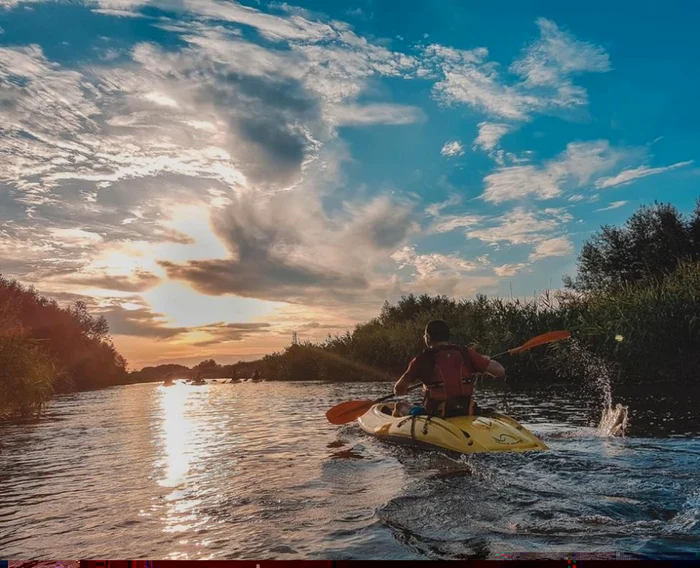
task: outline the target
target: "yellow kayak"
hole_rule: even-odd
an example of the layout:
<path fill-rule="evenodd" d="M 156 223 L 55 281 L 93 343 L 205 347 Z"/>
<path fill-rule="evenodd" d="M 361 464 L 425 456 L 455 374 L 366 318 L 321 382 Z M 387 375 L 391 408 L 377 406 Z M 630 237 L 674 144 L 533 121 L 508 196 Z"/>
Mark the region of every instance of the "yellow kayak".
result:
<path fill-rule="evenodd" d="M 489 410 L 473 416 L 461 416 L 444 419 L 436 417 L 420 416 L 393 417 L 394 404 L 383 403 L 375 405 L 357 420 L 364 431 L 381 439 L 397 443 L 413 445 L 427 449 L 443 449 L 465 454 L 485 452 L 516 452 L 545 450 L 549 448 L 532 433 L 512 418 Z"/>

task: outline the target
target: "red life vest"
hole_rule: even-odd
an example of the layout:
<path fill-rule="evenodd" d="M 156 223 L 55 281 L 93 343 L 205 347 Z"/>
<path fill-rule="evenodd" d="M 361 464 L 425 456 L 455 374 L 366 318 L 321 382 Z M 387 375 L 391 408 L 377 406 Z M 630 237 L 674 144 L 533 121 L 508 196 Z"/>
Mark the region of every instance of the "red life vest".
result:
<path fill-rule="evenodd" d="M 473 387 L 471 383 L 471 378 L 475 371 L 467 348 L 452 344 L 425 350 L 423 354 L 425 358 L 426 371 L 432 367 L 432 372 L 425 372 L 423 382 L 427 390 L 425 396 L 425 403 L 427 408 L 436 406 L 443 402 L 464 397 L 471 397 L 473 393 Z"/>

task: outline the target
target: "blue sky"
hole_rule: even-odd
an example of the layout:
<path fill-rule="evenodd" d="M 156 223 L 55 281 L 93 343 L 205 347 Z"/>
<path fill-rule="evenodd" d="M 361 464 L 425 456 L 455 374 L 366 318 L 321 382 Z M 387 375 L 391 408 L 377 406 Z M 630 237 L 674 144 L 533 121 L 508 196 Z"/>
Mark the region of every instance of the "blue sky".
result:
<path fill-rule="evenodd" d="M 542 289 L 560 287 L 563 274 L 574 275 L 576 255 L 583 241 L 603 224 L 622 224 L 638 206 L 661 199 L 689 213 L 697 197 L 700 80 L 694 71 L 700 58 L 699 19 L 684 2 L 618 3 L 504 2 L 264 2 L 105 0 L 86 2 L 0 0 L 0 271 L 63 301 L 83 299 L 109 319 L 117 346 L 135 366 L 167 360 L 190 362 L 212 355 L 222 362 L 255 357 L 286 345 L 294 329 L 305 339 L 323 338 L 377 314 L 383 302 L 411 292 L 458 296 L 529 296 Z"/>

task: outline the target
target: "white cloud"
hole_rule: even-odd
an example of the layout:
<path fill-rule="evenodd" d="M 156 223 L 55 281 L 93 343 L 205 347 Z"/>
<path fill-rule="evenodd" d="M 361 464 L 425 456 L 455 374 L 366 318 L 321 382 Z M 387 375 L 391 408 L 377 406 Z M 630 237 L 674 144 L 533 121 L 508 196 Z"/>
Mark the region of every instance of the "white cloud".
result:
<path fill-rule="evenodd" d="M 497 64 L 485 62 L 488 51 L 484 48 L 468 51 L 457 50 L 437 45 L 430 45 L 425 51 L 428 60 L 437 66 L 442 77 L 434 86 L 433 90 L 436 97 L 446 104 L 467 104 L 490 115 L 513 120 L 525 120 L 531 108 L 537 104 L 537 98 L 521 94 L 517 88 L 503 84 L 499 75 Z"/>
<path fill-rule="evenodd" d="M 614 201 L 616 202 L 612 202 L 609 206 L 595 210 L 597 212 L 601 212 L 615 209 L 623 206 L 627 204 L 629 202 L 627 201 Z"/>
<path fill-rule="evenodd" d="M 549 257 L 555 257 L 568 256 L 573 253 L 573 246 L 568 237 L 563 236 L 544 240 L 536 244 L 533 252 L 529 256 L 529 261 L 534 261 Z"/>
<path fill-rule="evenodd" d="M 495 274 L 501 277 L 506 277 L 513 276 L 524 269 L 530 265 L 527 263 L 514 263 L 512 264 L 506 264 L 499 266 L 493 268 Z"/>
<path fill-rule="evenodd" d="M 541 200 L 557 197 L 567 188 L 579 188 L 589 183 L 593 177 L 611 169 L 622 157 L 621 152 L 611 149 L 607 141 L 569 143 L 566 150 L 555 159 L 547 161 L 541 168 L 532 165 L 503 167 L 488 175 L 484 179 L 486 186 L 483 195 L 486 201 L 496 203 L 522 198 L 532 195 Z"/>
<path fill-rule="evenodd" d="M 457 194 L 452 194 L 450 198 L 442 202 L 432 204 L 426 207 L 426 213 L 433 217 L 438 217 L 444 209 L 458 205 L 461 201 L 461 196 Z"/>
<path fill-rule="evenodd" d="M 574 218 L 563 209 L 557 208 L 548 208 L 541 211 L 527 211 L 522 207 L 518 207 L 500 217 L 495 225 L 487 228 L 473 229 L 466 232 L 467 237 L 478 239 L 490 244 L 505 242 L 515 245 L 538 243 L 545 240 L 563 224 L 567 223 Z"/>
<path fill-rule="evenodd" d="M 482 215 L 466 214 L 464 215 L 449 215 L 439 216 L 433 224 L 431 229 L 433 232 L 442 233 L 450 232 L 457 229 L 472 227 L 479 224 L 484 218 Z"/>
<path fill-rule="evenodd" d="M 537 23 L 540 30 L 540 39 L 529 46 L 510 69 L 524 78 L 526 87 L 537 87 L 548 86 L 556 88 L 558 94 L 565 100 L 572 96 L 571 103 L 576 104 L 576 97 L 585 97 L 585 92 L 571 84 L 570 76 L 577 73 L 588 72 L 606 72 L 611 69 L 609 55 L 599 46 L 578 40 L 568 33 L 562 30 L 553 22 L 544 18 L 538 18 Z"/>
<path fill-rule="evenodd" d="M 482 148 L 484 151 L 491 152 L 498 146 L 500 139 L 510 131 L 511 127 L 505 124 L 486 122 L 482 122 L 478 124 L 479 132 L 477 137 L 474 142 L 474 146 Z"/>
<path fill-rule="evenodd" d="M 521 56 L 510 66 L 510 71 L 519 76 L 519 80 L 508 82 L 501 75 L 498 64 L 486 60 L 489 52 L 484 48 L 464 51 L 433 44 L 425 49 L 426 61 L 436 67 L 440 79 L 434 88 L 435 97 L 447 104 L 467 104 L 492 116 L 513 121 L 527 121 L 533 113 L 545 113 L 560 109 L 570 109 L 587 105 L 587 93 L 583 88 L 574 84 L 572 77 L 583 72 L 605 72 L 610 70 L 609 56 L 600 46 L 578 40 L 570 34 L 559 29 L 554 22 L 541 18 L 537 22 L 541 37 L 523 50 Z"/>
<path fill-rule="evenodd" d="M 416 253 L 415 246 L 405 246 L 392 254 L 391 257 L 402 269 L 408 266 L 414 267 L 419 276 L 424 277 L 440 272 L 441 273 L 448 272 L 457 273 L 474 271 L 478 268 L 478 264 L 464 259 L 455 254 L 446 255 L 437 253 L 421 254 Z"/>
<path fill-rule="evenodd" d="M 651 168 L 647 166 L 643 166 L 632 169 L 625 170 L 614 176 L 603 178 L 596 181 L 595 186 L 598 190 L 628 184 L 637 179 L 666 172 L 675 169 L 687 166 L 693 163 L 692 160 L 678 163 L 663 167 Z"/>
<path fill-rule="evenodd" d="M 375 124 L 398 125 L 405 125 L 425 120 L 425 115 L 421 109 L 411 106 L 391 104 L 370 104 L 368 105 L 352 105 L 335 107 L 332 112 L 333 118 L 338 125 L 370 125 Z"/>
<path fill-rule="evenodd" d="M 80 246 L 93 244 L 103 240 L 102 236 L 93 232 L 75 228 L 71 229 L 65 228 L 56 228 L 48 230 L 52 238 L 67 243 L 74 243 Z"/>
<path fill-rule="evenodd" d="M 446 142 L 443 146 L 440 153 L 444 156 L 451 157 L 464 155 L 465 152 L 463 146 L 460 141 L 455 140 L 455 141 Z"/>

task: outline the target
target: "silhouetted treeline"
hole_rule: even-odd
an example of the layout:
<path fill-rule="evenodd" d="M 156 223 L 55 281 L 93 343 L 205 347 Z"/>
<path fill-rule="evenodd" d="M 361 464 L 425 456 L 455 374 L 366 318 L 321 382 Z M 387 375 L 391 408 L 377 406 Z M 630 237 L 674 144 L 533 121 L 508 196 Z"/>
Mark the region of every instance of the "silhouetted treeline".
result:
<path fill-rule="evenodd" d="M 0 417 L 34 412 L 56 392 L 92 389 L 127 383 L 126 361 L 115 349 L 109 337 L 109 328 L 105 317 L 92 317 L 83 301 L 63 309 L 55 301 L 42 296 L 32 289 L 0 276 Z"/>
<path fill-rule="evenodd" d="M 254 362 L 241 362 L 233 364 L 223 365 L 218 364 L 214 359 L 207 359 L 192 367 L 175 364 L 167 364 L 145 367 L 139 371 L 132 371 L 129 375 L 129 381 L 138 383 L 162 381 L 169 379 L 189 379 L 197 376 L 204 379 L 231 378 L 250 378 L 256 369 L 261 371 L 261 365 Z"/>

